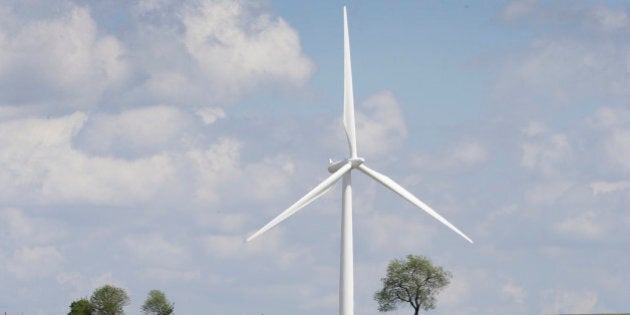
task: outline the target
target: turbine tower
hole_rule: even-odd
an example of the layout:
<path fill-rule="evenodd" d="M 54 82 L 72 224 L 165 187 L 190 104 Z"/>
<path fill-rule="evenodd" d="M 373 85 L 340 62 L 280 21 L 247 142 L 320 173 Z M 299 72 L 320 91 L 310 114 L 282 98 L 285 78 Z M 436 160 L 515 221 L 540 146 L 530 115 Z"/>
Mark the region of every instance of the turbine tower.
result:
<path fill-rule="evenodd" d="M 353 265 L 352 199 L 351 176 L 352 170 L 357 169 L 396 193 L 434 218 L 471 243 L 474 243 L 471 239 L 430 207 L 390 178 L 366 166 L 365 160 L 357 155 L 356 134 L 351 64 L 349 38 L 347 23 L 346 7 L 344 5 L 343 9 L 344 19 L 344 103 L 343 122 L 349 145 L 350 157 L 335 163 L 331 160 L 328 170 L 332 174 L 300 199 L 260 229 L 247 238 L 247 243 L 275 226 L 326 193 L 338 181 L 342 178 L 342 203 L 341 236 L 340 281 L 339 296 L 339 315 L 354 315 Z"/>

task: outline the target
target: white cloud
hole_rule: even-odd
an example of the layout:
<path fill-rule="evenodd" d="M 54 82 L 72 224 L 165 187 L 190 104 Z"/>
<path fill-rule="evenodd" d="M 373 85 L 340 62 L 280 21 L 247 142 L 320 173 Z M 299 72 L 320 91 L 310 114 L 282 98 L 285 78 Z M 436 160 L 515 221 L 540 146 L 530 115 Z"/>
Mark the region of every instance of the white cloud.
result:
<path fill-rule="evenodd" d="M 601 107 L 588 119 L 589 125 L 594 128 L 605 129 L 612 129 L 618 127 L 622 127 L 626 125 L 630 124 L 630 110 L 622 107 Z"/>
<path fill-rule="evenodd" d="M 590 184 L 590 186 L 595 196 L 602 194 L 612 193 L 613 192 L 622 191 L 630 189 L 630 181 L 625 181 L 609 182 L 601 181 L 599 182 L 594 182 Z"/>
<path fill-rule="evenodd" d="M 592 313 L 598 302 L 598 294 L 595 292 L 586 290 L 584 291 L 572 291 L 550 290 L 546 290 L 543 294 L 546 301 L 542 312 L 546 314 L 571 313 L 579 313 L 581 314 Z"/>
<path fill-rule="evenodd" d="M 526 296 L 524 288 L 520 286 L 516 285 L 512 283 L 506 283 L 501 289 L 502 294 L 507 297 L 514 302 L 518 304 L 523 304 Z"/>
<path fill-rule="evenodd" d="M 392 91 L 384 90 L 373 95 L 361 102 L 360 106 L 356 108 L 357 145 L 360 153 L 371 159 L 382 158 L 386 158 L 391 159 L 395 154 L 395 150 L 400 148 L 405 141 L 407 136 L 406 124 L 399 104 Z"/>
<path fill-rule="evenodd" d="M 8 232 L 8 235 L 13 242 L 20 244 L 35 244 L 44 245 L 56 241 L 65 235 L 66 231 L 51 221 L 40 218 L 28 216 L 24 211 L 14 208 L 5 208 L 0 210 L 0 226 L 2 230 Z"/>
<path fill-rule="evenodd" d="M 370 250 L 381 253 L 385 252 L 390 253 L 397 253 L 403 250 L 407 250 L 419 247 L 429 246 L 437 233 L 436 227 L 439 223 L 435 222 L 431 222 L 433 219 L 426 215 L 422 219 L 423 211 L 414 207 L 405 210 L 412 211 L 416 211 L 417 213 L 404 216 L 392 214 L 388 214 L 386 210 L 379 209 L 365 213 L 365 211 L 359 219 L 360 225 L 368 242 Z M 400 199 L 400 203 L 406 202 Z M 409 220 L 413 218 L 418 220 Z M 365 206 L 360 209 L 364 210 Z"/>
<path fill-rule="evenodd" d="M 529 137 L 540 135 L 548 131 L 548 130 L 547 126 L 543 123 L 535 121 L 531 121 L 527 126 L 527 127 L 523 129 L 523 134 Z"/>
<path fill-rule="evenodd" d="M 6 263 L 6 269 L 15 276 L 20 279 L 27 279 L 48 276 L 60 268 L 64 260 L 63 255 L 53 246 L 35 246 L 33 247 L 23 247 L 15 251 Z"/>
<path fill-rule="evenodd" d="M 461 143 L 456 146 L 453 151 L 453 158 L 462 164 L 467 166 L 476 165 L 486 161 L 487 159 L 487 153 L 484 147 L 480 143 L 476 142 L 464 142 L 466 143 Z"/>
<path fill-rule="evenodd" d="M 85 153 L 75 146 L 76 140 L 85 127 L 87 115 L 80 113 L 49 119 L 18 119 L 0 122 L 0 141 L 4 154 L 0 156 L 0 199 L 29 204 L 76 204 L 123 205 L 168 200 L 194 195 L 197 202 L 215 205 L 222 200 L 221 196 L 243 195 L 238 201 L 266 201 L 286 193 L 290 188 L 288 177 L 295 171 L 291 157 L 281 155 L 246 164 L 240 160 L 241 145 L 238 140 L 227 138 L 219 139 L 206 149 L 203 144 L 192 143 L 180 146 L 169 147 L 162 141 L 180 141 L 178 135 L 186 135 L 189 131 L 183 128 L 188 118 L 177 110 L 167 107 L 158 107 L 125 112 L 118 116 L 101 118 L 81 141 L 98 138 L 92 142 L 124 148 L 138 143 L 147 152 L 144 157 L 126 159 L 109 156 L 95 156 Z M 145 122 L 135 122 L 148 117 L 165 123 L 159 126 Z"/>
<path fill-rule="evenodd" d="M 240 196 L 241 200 L 267 201 L 285 194 L 289 188 L 288 176 L 294 172 L 294 164 L 288 156 L 278 156 L 271 158 L 266 158 L 259 162 L 247 163 L 240 162 L 241 143 L 234 139 L 223 138 L 219 140 L 206 150 L 192 149 L 185 154 L 194 171 L 197 189 L 195 195 L 199 202 L 214 203 L 220 201 L 220 195 Z"/>
<path fill-rule="evenodd" d="M 78 135 L 81 147 L 92 153 L 108 155 L 137 152 L 143 155 L 158 153 L 170 149 L 174 146 L 185 141 L 188 129 L 192 123 L 192 117 L 174 107 L 161 105 L 157 106 L 126 110 L 116 115 L 98 114 L 91 117 Z"/>
<path fill-rule="evenodd" d="M 258 163 L 247 164 L 242 175 L 242 179 L 245 184 L 243 188 L 250 193 L 253 200 L 262 201 L 267 201 L 274 200 L 280 196 L 283 196 L 289 189 L 289 181 L 288 177 L 294 174 L 295 164 L 288 156 L 278 156 L 274 158 L 268 158 Z"/>
<path fill-rule="evenodd" d="M 544 136 L 535 140 L 531 139 L 524 142 L 521 146 L 522 152 L 521 165 L 531 170 L 535 170 L 545 176 L 557 175 L 559 171 L 559 166 L 564 165 L 572 159 L 573 155 L 571 146 L 566 135 L 560 134 L 553 134 L 548 136 Z"/>
<path fill-rule="evenodd" d="M 122 44 L 114 37 L 100 34 L 89 10 L 83 7 L 72 5 L 72 9 L 55 18 L 35 20 L 8 26 L 6 30 L 0 29 L 0 79 L 1 92 L 0 104 L 43 104 L 78 108 L 92 105 L 108 87 L 118 84 L 127 77 L 128 66 L 124 58 L 125 50 Z"/>
<path fill-rule="evenodd" d="M 169 241 L 165 240 L 163 236 L 155 234 L 149 234 L 145 235 L 134 235 L 126 237 L 124 241 L 125 245 L 131 254 L 136 260 L 140 261 L 146 265 L 153 267 L 169 267 L 180 266 L 189 262 L 190 257 L 186 249 L 182 246 Z"/>
<path fill-rule="evenodd" d="M 541 182 L 528 189 L 525 193 L 526 200 L 530 203 L 534 205 L 553 205 L 571 189 L 575 184 L 575 183 L 567 181 L 557 180 L 559 181 L 552 181 L 550 180 Z"/>
<path fill-rule="evenodd" d="M 206 236 L 200 239 L 202 246 L 207 254 L 213 257 L 228 261 L 232 261 L 259 256 L 273 257 L 274 261 L 281 266 L 289 266 L 294 265 L 299 262 L 303 266 L 313 261 L 309 248 L 303 245 L 297 246 L 292 246 L 284 241 L 282 227 L 276 227 L 250 242 L 245 242 L 245 237 L 241 235 L 216 234 Z"/>
<path fill-rule="evenodd" d="M 47 200 L 60 203 L 79 203 L 115 205 L 148 201 L 158 196 L 161 191 L 167 189 L 167 183 L 174 183 L 175 170 L 169 157 L 165 155 L 160 155 L 129 161 L 120 159 L 90 158 L 72 150 L 66 155 L 59 158 L 55 163 L 51 163 L 47 175 L 43 180 L 41 187 L 42 196 Z"/>
<path fill-rule="evenodd" d="M 596 211 L 588 211 L 583 213 L 567 218 L 555 224 L 554 229 L 559 232 L 566 235 L 586 239 L 599 239 L 605 236 L 607 230 L 606 226 L 602 224 L 600 217 Z"/>
<path fill-rule="evenodd" d="M 517 19 L 527 15 L 532 12 L 538 2 L 535 0 L 514 0 L 504 7 L 500 13 L 500 17 L 505 20 L 509 21 Z"/>
<path fill-rule="evenodd" d="M 295 86 L 304 86 L 314 70 L 314 65 L 301 51 L 299 37 L 296 31 L 292 29 L 286 21 L 279 17 L 273 17 L 267 13 L 251 14 L 249 4 L 241 1 L 202 1 L 199 5 L 186 8 L 182 14 L 182 21 L 185 27 L 184 45 L 210 83 L 213 93 L 228 96 L 249 91 L 260 85 L 265 85 L 269 82 L 281 82 Z"/>
<path fill-rule="evenodd" d="M 484 145 L 477 140 L 468 138 L 460 140 L 451 144 L 446 148 L 440 152 L 433 155 L 425 155 L 419 154 L 413 157 L 413 164 L 423 169 L 438 171 L 458 170 L 472 167 L 486 162 L 488 158 L 488 152 Z"/>
<path fill-rule="evenodd" d="M 630 22 L 628 15 L 625 11 L 619 11 L 610 9 L 610 8 L 599 6 L 590 11 L 595 22 L 595 26 L 599 29 L 605 32 L 612 32 L 620 30 L 627 27 Z"/>
<path fill-rule="evenodd" d="M 456 274 L 451 280 L 451 282 L 439 295 L 439 303 L 444 305 L 448 307 L 451 307 L 464 304 L 470 297 L 471 293 L 470 285 L 468 279 L 464 276 L 460 276 Z"/>
<path fill-rule="evenodd" d="M 597 39 L 549 38 L 538 38 L 533 41 L 528 49 L 521 54 L 513 56 L 502 68 L 502 72 L 498 77 L 496 82 L 495 91 L 499 101 L 513 108 L 516 112 L 533 111 L 551 107 L 555 108 L 577 104 L 587 97 L 627 97 L 630 93 L 630 79 L 627 75 L 630 62 L 627 52 L 629 46 L 623 42 L 616 42 Z"/>
<path fill-rule="evenodd" d="M 245 238 L 242 236 L 212 235 L 204 237 L 203 241 L 202 241 L 206 251 L 213 256 L 217 257 L 230 258 L 247 255 L 253 252 L 262 252 L 263 245 L 258 244 L 255 246 L 245 243 Z M 270 239 L 270 236 L 266 235 L 265 240 Z M 272 249 L 264 246 L 268 250 Z"/>
<path fill-rule="evenodd" d="M 4 155 L 0 156 L 0 163 L 5 166 L 0 170 L 0 185 L 3 189 L 0 195 L 5 200 L 19 200 L 30 203 L 50 202 L 55 203 L 76 203 L 117 204 L 133 201 L 147 200 L 156 195 L 174 177 L 172 160 L 166 155 L 157 155 L 146 158 L 129 161 L 123 159 L 91 157 L 75 149 L 72 144 L 73 138 L 83 126 L 87 118 L 86 114 L 76 113 L 71 115 L 53 119 L 26 119 L 9 121 L 0 124 L 0 143 L 4 149 Z"/>
<path fill-rule="evenodd" d="M 201 275 L 200 271 L 188 270 L 182 270 L 163 268 L 148 268 L 145 273 L 148 278 L 152 279 L 156 279 L 164 283 L 183 282 L 197 281 L 201 279 Z"/>
<path fill-rule="evenodd" d="M 607 165 L 612 168 L 617 172 L 621 169 L 626 172 L 630 170 L 630 110 L 623 107 L 601 107 L 587 119 L 588 125 L 592 128 L 591 132 L 594 130 L 600 139 L 598 144 L 604 144 L 602 149 L 606 154 L 605 156 L 608 161 Z"/>
<path fill-rule="evenodd" d="M 622 168 L 626 172 L 630 171 L 630 128 L 619 128 L 614 130 L 610 136 L 607 140 L 605 144 L 606 151 L 609 161 Z"/>
<path fill-rule="evenodd" d="M 0 123 L 0 141 L 4 154 L 0 156 L 0 162 L 3 166 L 0 170 L 0 196 L 5 200 L 14 199 L 40 199 L 36 195 L 41 192 L 41 183 L 47 174 L 51 159 L 64 154 L 70 149 L 70 138 L 81 128 L 87 117 L 80 112 L 61 118 L 48 120 L 40 119 L 20 119 Z"/>
<path fill-rule="evenodd" d="M 252 255 L 269 254 L 278 253 L 281 241 L 279 237 L 281 233 L 277 227 L 272 230 L 267 232 L 262 236 L 251 242 L 245 242 L 245 237 L 242 235 L 226 235 L 218 234 L 205 236 L 201 241 L 206 252 L 214 257 L 218 257 L 224 259 L 242 258 Z M 288 247 L 285 251 L 289 251 Z"/>
<path fill-rule="evenodd" d="M 195 197 L 199 200 L 206 203 L 215 203 L 219 201 L 218 188 L 226 184 L 226 181 L 238 177 L 240 171 L 238 164 L 240 157 L 241 144 L 237 141 L 233 139 L 221 139 L 206 150 L 191 150 L 187 152 L 187 159 L 190 161 L 195 172 L 196 188 Z"/>
<path fill-rule="evenodd" d="M 62 271 L 57 274 L 55 279 L 60 285 L 73 288 L 68 298 L 76 299 L 78 297 L 88 295 L 90 291 L 105 285 L 113 285 L 119 287 L 121 286 L 120 282 L 115 279 L 114 278 L 111 272 L 107 272 L 96 274 L 92 276 L 87 276 L 79 272 L 72 272 Z"/>
<path fill-rule="evenodd" d="M 226 115 L 223 109 L 216 107 L 204 107 L 197 110 L 196 113 L 202 120 L 204 123 L 208 125 L 213 123 L 219 119 L 225 119 Z"/>

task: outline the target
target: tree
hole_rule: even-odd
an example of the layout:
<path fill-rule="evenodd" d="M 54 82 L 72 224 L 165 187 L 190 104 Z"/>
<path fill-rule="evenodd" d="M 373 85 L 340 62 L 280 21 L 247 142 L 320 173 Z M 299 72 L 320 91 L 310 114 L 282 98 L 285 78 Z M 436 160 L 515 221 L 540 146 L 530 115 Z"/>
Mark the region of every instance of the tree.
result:
<path fill-rule="evenodd" d="M 174 308 L 174 304 L 170 303 L 167 299 L 164 293 L 158 290 L 151 290 L 148 295 L 147 299 L 142 307 L 144 314 L 161 315 L 169 315 L 173 314 Z"/>
<path fill-rule="evenodd" d="M 71 303 L 70 307 L 70 311 L 67 315 L 91 315 L 93 310 L 92 305 L 88 299 L 86 298 L 82 298 L 80 299 L 75 301 Z"/>
<path fill-rule="evenodd" d="M 120 315 L 124 314 L 123 307 L 129 304 L 129 298 L 127 294 L 123 289 L 108 285 L 106 285 L 96 290 L 95 290 L 90 299 L 95 315 Z"/>
<path fill-rule="evenodd" d="M 406 261 L 396 259 L 389 264 L 387 270 L 387 275 L 381 279 L 383 285 L 383 289 L 375 293 L 374 298 L 378 303 L 378 310 L 384 312 L 395 310 L 399 304 L 404 304 L 409 303 L 414 310 L 414 315 L 418 315 L 420 309 L 428 310 L 435 308 L 436 298 L 436 294 L 450 283 L 451 273 L 438 266 L 433 266 L 431 262 L 428 258 L 421 256 L 408 255 Z"/>

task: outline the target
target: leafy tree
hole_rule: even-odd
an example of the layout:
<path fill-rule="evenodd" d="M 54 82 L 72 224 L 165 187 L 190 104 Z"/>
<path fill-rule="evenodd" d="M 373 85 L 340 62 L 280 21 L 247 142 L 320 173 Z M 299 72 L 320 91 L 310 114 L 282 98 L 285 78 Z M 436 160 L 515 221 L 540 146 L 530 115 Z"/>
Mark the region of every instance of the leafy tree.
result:
<path fill-rule="evenodd" d="M 75 301 L 71 303 L 70 307 L 70 311 L 67 315 L 91 315 L 93 310 L 92 305 L 88 299 L 86 298 L 82 298 L 80 299 Z"/>
<path fill-rule="evenodd" d="M 383 289 L 375 293 L 374 298 L 378 303 L 378 311 L 385 312 L 394 310 L 401 304 L 409 303 L 414 310 L 414 315 L 418 315 L 420 309 L 428 310 L 435 308 L 436 298 L 436 294 L 450 283 L 451 273 L 438 266 L 433 266 L 431 262 L 428 258 L 421 256 L 407 255 L 406 260 L 400 260 L 396 259 L 389 264 L 387 270 L 387 275 L 381 279 L 383 285 Z"/>
<path fill-rule="evenodd" d="M 129 298 L 127 294 L 123 289 L 108 285 L 102 287 L 95 290 L 90 299 L 95 315 L 120 315 L 124 314 L 123 307 L 129 304 Z"/>
<path fill-rule="evenodd" d="M 144 314 L 159 315 L 169 315 L 173 314 L 174 308 L 174 304 L 170 303 L 167 299 L 164 293 L 158 290 L 151 290 L 148 295 L 147 299 L 142 307 Z"/>

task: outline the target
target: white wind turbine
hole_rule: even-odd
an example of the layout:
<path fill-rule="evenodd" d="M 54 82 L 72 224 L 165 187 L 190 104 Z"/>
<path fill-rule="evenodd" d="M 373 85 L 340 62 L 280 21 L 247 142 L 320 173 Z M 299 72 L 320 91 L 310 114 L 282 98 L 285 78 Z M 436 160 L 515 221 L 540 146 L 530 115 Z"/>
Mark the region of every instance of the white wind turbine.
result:
<path fill-rule="evenodd" d="M 340 303 L 339 310 L 340 315 L 354 315 L 353 265 L 352 199 L 351 171 L 356 168 L 424 211 L 471 243 L 473 241 L 439 214 L 404 188 L 388 177 L 366 166 L 363 158 L 357 156 L 352 77 L 346 9 L 345 5 L 343 9 L 344 19 L 344 107 L 343 120 L 351 157 L 335 163 L 331 161 L 328 169 L 331 175 L 291 206 L 256 232 L 247 238 L 248 242 L 272 228 L 327 192 L 342 177 L 342 213 L 341 236 L 340 281 L 339 298 Z"/>

